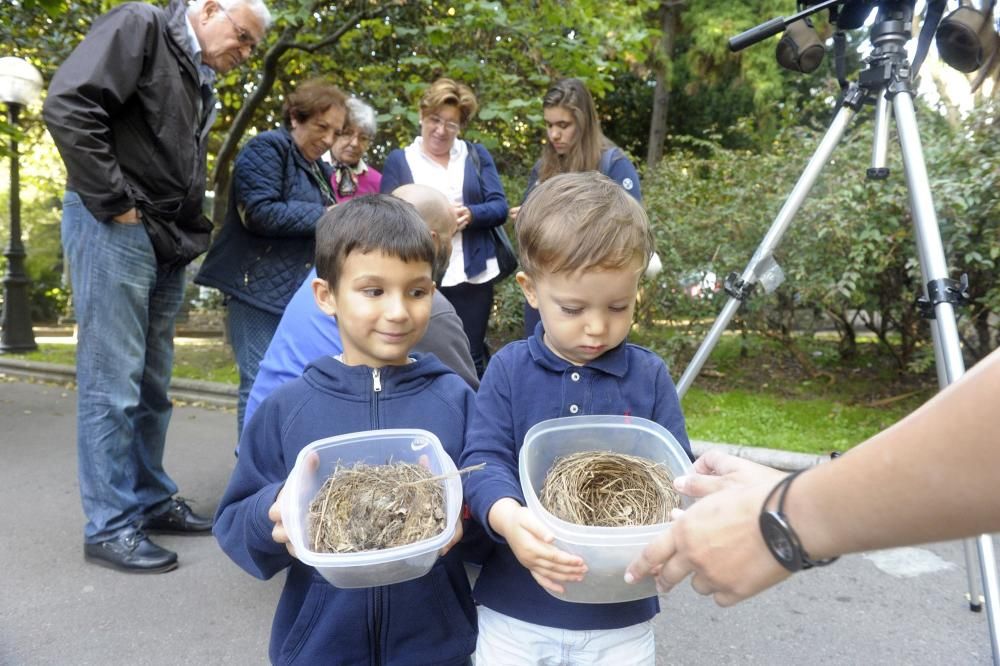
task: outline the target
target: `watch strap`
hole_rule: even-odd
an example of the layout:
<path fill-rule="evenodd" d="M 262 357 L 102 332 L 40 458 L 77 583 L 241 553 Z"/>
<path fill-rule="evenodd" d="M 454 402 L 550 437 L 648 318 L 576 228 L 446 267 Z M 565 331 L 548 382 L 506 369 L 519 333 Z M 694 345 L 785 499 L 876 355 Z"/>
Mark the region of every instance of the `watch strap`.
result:
<path fill-rule="evenodd" d="M 770 552 L 781 565 L 792 572 L 809 569 L 818 566 L 826 566 L 837 560 L 837 557 L 818 560 L 812 558 L 806 551 L 784 512 L 785 501 L 790 484 L 805 470 L 798 470 L 779 481 L 770 492 L 764 502 L 759 520 L 763 538 Z M 779 530 L 786 541 L 785 545 L 790 552 L 782 553 L 770 537 L 773 530 Z M 775 495 L 780 492 L 776 510 L 769 510 L 768 507 Z"/>

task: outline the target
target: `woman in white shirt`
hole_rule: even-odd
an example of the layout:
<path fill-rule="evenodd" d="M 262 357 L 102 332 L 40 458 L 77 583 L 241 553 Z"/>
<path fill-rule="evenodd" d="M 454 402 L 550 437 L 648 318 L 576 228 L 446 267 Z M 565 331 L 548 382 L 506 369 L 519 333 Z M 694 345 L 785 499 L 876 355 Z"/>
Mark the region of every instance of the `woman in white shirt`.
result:
<path fill-rule="evenodd" d="M 484 371 L 489 355 L 485 341 L 493 299 L 493 283 L 501 276 L 496 257 L 496 249 L 490 229 L 504 224 L 508 211 L 508 204 L 494 161 L 488 151 L 480 144 L 457 139 L 478 109 L 476 97 L 468 86 L 448 78 L 440 78 L 430 85 L 421 98 L 419 106 L 421 134 L 406 148 L 393 150 L 386 159 L 380 191 L 391 192 L 400 185 L 414 183 L 430 186 L 444 194 L 455 207 L 459 230 L 453 238 L 451 261 L 439 286 L 458 313 L 470 343 L 470 350 L 480 377 Z"/>

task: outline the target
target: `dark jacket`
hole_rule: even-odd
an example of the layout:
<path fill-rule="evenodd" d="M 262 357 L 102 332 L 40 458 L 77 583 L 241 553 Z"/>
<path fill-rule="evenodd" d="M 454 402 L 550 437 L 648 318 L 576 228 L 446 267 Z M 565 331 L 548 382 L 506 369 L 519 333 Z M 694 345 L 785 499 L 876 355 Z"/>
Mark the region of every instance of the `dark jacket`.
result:
<path fill-rule="evenodd" d="M 216 288 L 233 298 L 279 316 L 311 268 L 314 259 L 316 222 L 333 202 L 320 187 L 311 171 L 312 164 L 303 156 L 286 128 L 260 133 L 246 144 L 235 160 L 231 191 L 224 225 L 214 242 L 195 279 L 196 283 Z M 329 182 L 332 170 L 325 162 L 317 161 L 325 182 Z"/>
<path fill-rule="evenodd" d="M 485 270 L 487 258 L 496 257 L 496 250 L 489 230 L 505 223 L 508 211 L 508 203 L 494 161 L 485 147 L 478 143 L 466 142 L 470 154 L 465 163 L 463 189 L 463 204 L 471 211 L 471 222 L 462 232 L 465 274 L 472 277 Z M 390 193 L 401 185 L 413 183 L 413 176 L 406 159 L 404 149 L 395 149 L 388 155 L 382 175 L 381 193 Z M 479 172 L 471 151 L 477 151 Z"/>
<path fill-rule="evenodd" d="M 186 263 L 207 249 L 212 223 L 201 213 L 206 181 L 206 138 L 214 117 L 214 97 L 210 84 L 203 85 L 189 42 L 183 0 L 172 0 L 167 11 L 144 3 L 125 3 L 96 19 L 85 39 L 77 46 L 53 77 L 43 109 L 44 119 L 66 165 L 68 177 L 67 188 L 78 193 L 87 209 L 102 222 L 138 207 L 162 264 Z"/>
<path fill-rule="evenodd" d="M 287 568 L 288 572 L 272 626 L 269 654 L 272 663 L 331 664 L 465 664 L 475 648 L 477 620 L 459 546 L 437 560 L 428 575 L 405 583 L 371 588 L 336 589 L 310 567 L 291 557 L 284 546 L 273 541 L 268 512 L 302 448 L 315 440 L 346 433 L 387 428 L 422 428 L 435 433 L 455 462 L 461 455 L 474 396 L 467 384 L 432 355 L 417 355 L 416 363 L 379 369 L 381 390 L 375 392 L 372 368 L 345 365 L 328 355 L 307 366 L 303 376 L 281 386 L 264 401 L 245 428 L 236 467 L 218 508 L 213 531 L 224 551 L 244 570 L 264 580 Z"/>
<path fill-rule="evenodd" d="M 690 456 L 690 446 L 676 390 L 663 359 L 647 349 L 624 342 L 584 366 L 576 366 L 555 355 L 543 342 L 544 329 L 539 323 L 532 338 L 508 344 L 491 359 L 476 398 L 476 409 L 460 466 L 486 463 L 486 468 L 463 479 L 464 498 L 473 516 L 498 543 L 483 565 L 474 590 L 476 601 L 498 612 L 534 624 L 572 630 L 616 629 L 651 619 L 659 609 L 656 597 L 621 603 L 599 604 L 566 602 L 547 593 L 515 557 L 510 547 L 489 526 L 488 513 L 497 500 L 508 496 L 525 505 L 518 472 L 520 450 L 528 429 L 544 420 L 575 415 L 630 415 L 655 421 L 669 430 Z"/>

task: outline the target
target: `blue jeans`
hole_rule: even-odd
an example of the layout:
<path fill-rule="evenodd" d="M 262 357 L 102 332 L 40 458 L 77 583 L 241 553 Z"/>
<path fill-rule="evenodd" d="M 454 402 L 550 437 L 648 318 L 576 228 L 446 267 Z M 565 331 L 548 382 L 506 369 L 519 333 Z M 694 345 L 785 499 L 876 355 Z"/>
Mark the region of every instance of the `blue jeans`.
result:
<path fill-rule="evenodd" d="M 244 426 L 244 417 L 246 405 L 261 362 L 282 317 L 230 297 L 227 301 L 227 320 L 229 334 L 240 376 L 237 421 L 237 437 L 241 436 Z"/>
<path fill-rule="evenodd" d="M 70 265 L 75 313 L 78 325 L 77 366 L 78 401 L 77 428 L 78 474 L 83 508 L 87 521 L 84 533 L 85 542 L 92 543 L 111 538 L 161 510 L 178 488 L 162 466 L 166 432 L 172 409 L 167 393 L 172 370 L 174 322 L 183 300 L 184 270 L 166 271 L 159 268 L 144 226 L 97 221 L 74 192 L 66 191 L 62 220 L 62 243 Z"/>

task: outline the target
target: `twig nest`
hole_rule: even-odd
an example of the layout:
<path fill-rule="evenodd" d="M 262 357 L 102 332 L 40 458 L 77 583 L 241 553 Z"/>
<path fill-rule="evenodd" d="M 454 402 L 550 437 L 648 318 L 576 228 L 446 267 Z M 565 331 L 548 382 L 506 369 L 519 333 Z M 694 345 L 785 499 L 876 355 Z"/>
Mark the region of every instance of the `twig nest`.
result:
<path fill-rule="evenodd" d="M 428 469 L 418 464 L 398 462 L 382 465 L 355 464 L 349 467 L 338 465 L 333 473 L 326 479 L 309 506 L 308 529 L 310 550 L 319 553 L 347 553 L 386 549 L 409 544 L 441 534 L 446 526 L 444 487 L 439 478 L 434 478 Z"/>
<path fill-rule="evenodd" d="M 666 466 L 641 457 L 605 451 L 586 451 L 556 458 L 541 488 L 539 500 L 543 507 L 558 518 L 571 523 L 589 526 L 622 527 L 649 525 L 668 522 L 671 509 L 680 506 L 680 498 L 672 484 L 672 475 Z"/>

